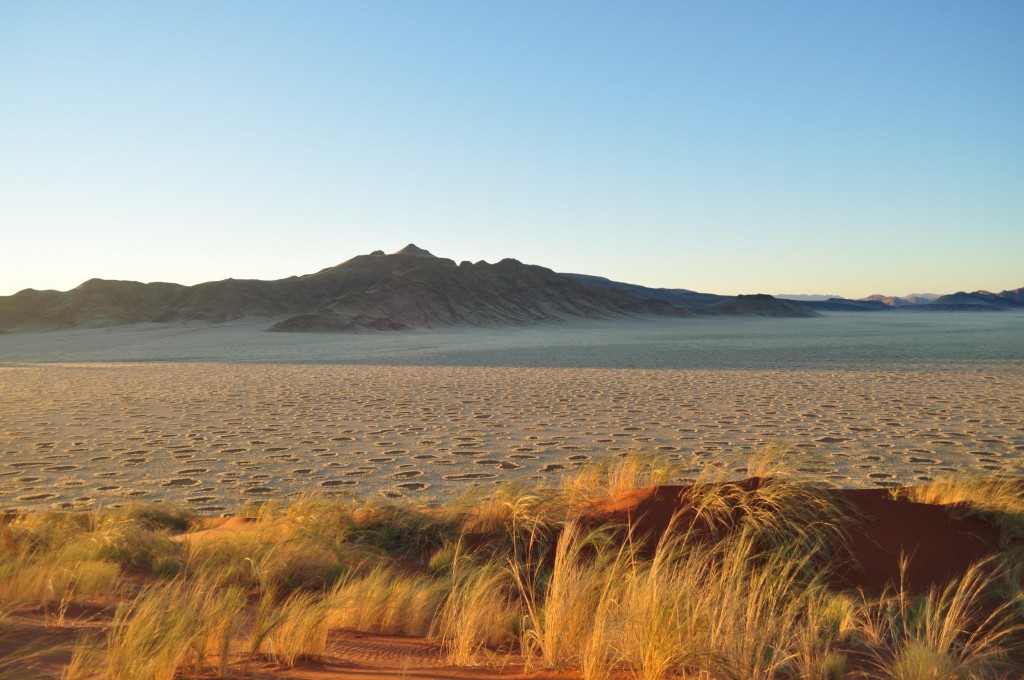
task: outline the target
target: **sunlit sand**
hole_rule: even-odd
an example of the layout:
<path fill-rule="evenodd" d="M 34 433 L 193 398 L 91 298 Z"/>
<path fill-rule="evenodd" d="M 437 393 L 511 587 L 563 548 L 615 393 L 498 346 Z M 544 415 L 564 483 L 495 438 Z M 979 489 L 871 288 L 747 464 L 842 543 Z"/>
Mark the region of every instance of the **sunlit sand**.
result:
<path fill-rule="evenodd" d="M 0 369 L 4 401 L 0 438 L 0 508 L 9 509 L 52 507 L 84 508 L 139 500 L 181 503 L 207 515 L 226 512 L 245 500 L 287 497 L 310 492 L 438 499 L 471 486 L 513 480 L 555 479 L 577 466 L 637 449 L 683 463 L 693 477 L 708 466 L 742 475 L 749 453 L 765 442 L 783 442 L 801 453 L 791 468 L 845 487 L 917 483 L 950 473 L 979 473 L 1020 467 L 1024 438 L 1018 400 L 1024 392 L 1024 368 L 1007 366 L 999 370 L 827 371 L 636 369 L 157 363 L 17 365 Z"/>

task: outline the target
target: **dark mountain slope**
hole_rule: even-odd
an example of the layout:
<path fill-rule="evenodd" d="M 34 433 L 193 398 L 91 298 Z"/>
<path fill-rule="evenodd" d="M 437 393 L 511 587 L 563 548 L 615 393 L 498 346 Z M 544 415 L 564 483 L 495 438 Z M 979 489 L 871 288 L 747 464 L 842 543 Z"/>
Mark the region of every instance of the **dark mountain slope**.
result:
<path fill-rule="evenodd" d="M 728 296 L 706 293 L 702 293 L 685 289 L 651 288 L 639 285 L 609 280 L 603 277 L 580 274 L 566 274 L 566 275 L 586 284 L 598 287 L 620 290 L 645 299 L 660 300 L 681 308 L 692 309 L 706 307 L 712 304 L 729 299 Z"/>
<path fill-rule="evenodd" d="M 13 328 L 38 315 L 40 310 L 47 304 L 62 293 L 52 290 L 45 290 L 25 289 L 13 295 L 5 297 L 0 297 L 0 329 Z"/>
<path fill-rule="evenodd" d="M 415 255 L 391 255 L 388 269 L 397 258 L 418 258 L 414 265 L 380 278 L 373 286 L 343 294 L 310 313 L 299 315 L 275 325 L 271 331 L 313 331 L 366 329 L 393 330 L 461 325 L 481 326 L 537 323 L 578 318 L 588 319 L 648 316 L 688 316 L 687 312 L 660 301 L 642 300 L 624 292 L 591 287 L 542 267 L 526 265 L 510 258 L 493 265 L 482 262 L 457 265 L 451 260 Z"/>
<path fill-rule="evenodd" d="M 743 295 L 733 297 L 699 292 L 683 289 L 673 289 L 653 288 L 613 281 L 600 277 L 576 274 L 567 274 L 573 278 L 587 284 L 613 290 L 626 292 L 641 298 L 666 302 L 682 309 L 690 310 L 700 315 L 764 316 L 769 317 L 810 317 L 819 315 L 799 302 L 783 300 L 765 294 Z"/>

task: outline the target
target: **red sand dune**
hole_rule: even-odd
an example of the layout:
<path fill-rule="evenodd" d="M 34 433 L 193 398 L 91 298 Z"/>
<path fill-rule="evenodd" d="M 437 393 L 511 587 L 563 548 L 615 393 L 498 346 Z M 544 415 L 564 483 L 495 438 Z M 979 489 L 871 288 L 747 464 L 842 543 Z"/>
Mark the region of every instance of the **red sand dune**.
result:
<path fill-rule="evenodd" d="M 963 516 L 954 506 L 932 505 L 897 499 L 886 489 L 834 489 L 827 491 L 839 504 L 848 520 L 846 545 L 841 548 L 835 563 L 842 565 L 833 583 L 839 587 L 857 587 L 870 591 L 879 591 L 886 586 L 899 584 L 901 556 L 910 559 L 904 582 L 911 591 L 920 592 L 933 585 L 943 585 L 953 578 L 962 575 L 969 566 L 997 552 L 1000 538 L 995 527 L 980 518 Z M 664 534 L 675 515 L 678 527 L 691 527 L 697 520 L 688 500 L 693 494 L 693 486 L 656 486 L 636 490 L 596 501 L 592 506 L 594 519 L 626 524 L 632 528 L 634 535 L 653 543 Z M 754 491 L 763 481 L 755 478 L 732 484 L 739 490 Z"/>

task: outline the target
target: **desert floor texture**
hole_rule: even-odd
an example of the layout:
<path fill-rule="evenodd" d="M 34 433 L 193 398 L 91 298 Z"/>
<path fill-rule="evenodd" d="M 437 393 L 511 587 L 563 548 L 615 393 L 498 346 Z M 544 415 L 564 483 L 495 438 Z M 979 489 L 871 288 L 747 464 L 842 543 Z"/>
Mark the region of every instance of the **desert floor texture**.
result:
<path fill-rule="evenodd" d="M 441 499 L 470 485 L 557 478 L 576 465 L 639 449 L 683 462 L 694 477 L 706 465 L 742 475 L 748 454 L 765 442 L 782 442 L 801 454 L 790 468 L 847 487 L 920 483 L 951 472 L 1020 471 L 1024 440 L 1019 398 L 1024 394 L 1024 368 L 964 366 L 930 370 L 717 370 L 169 363 L 12 364 L 0 368 L 4 404 L 0 428 L 0 509 L 84 508 L 124 502 L 162 500 L 183 504 L 202 514 L 220 514 L 245 501 L 313 492 Z"/>

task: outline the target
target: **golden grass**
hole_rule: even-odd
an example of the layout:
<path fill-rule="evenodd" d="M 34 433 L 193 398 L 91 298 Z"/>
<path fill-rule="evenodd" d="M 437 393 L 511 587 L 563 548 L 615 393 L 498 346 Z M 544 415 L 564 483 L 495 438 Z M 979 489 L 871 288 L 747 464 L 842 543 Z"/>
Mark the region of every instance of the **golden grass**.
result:
<path fill-rule="evenodd" d="M 121 584 L 121 569 L 117 564 L 96 560 L 70 562 L 63 559 L 49 560 L 42 556 L 24 557 L 0 557 L 0 609 L 9 610 L 25 604 L 43 608 L 52 624 L 63 625 L 63 613 L 70 604 L 97 601 L 105 602 L 112 601 Z"/>
<path fill-rule="evenodd" d="M 940 505 L 957 505 L 963 512 L 983 515 L 992 520 L 1000 531 L 1006 544 L 1024 542 L 1024 481 L 1020 477 L 997 475 L 983 477 L 971 475 L 940 478 L 926 485 L 899 490 L 898 495 L 916 502 Z"/>
<path fill-rule="evenodd" d="M 133 600 L 119 607 L 114 619 L 108 639 L 108 651 L 105 676 L 111 680 L 173 680 L 192 654 L 192 643 L 196 635 L 195 624 L 197 616 L 195 597 L 189 597 L 189 588 L 182 580 L 152 587 L 144 591 Z"/>
<path fill-rule="evenodd" d="M 574 474 L 555 489 L 522 484 L 463 499 L 444 509 L 301 498 L 287 505 L 266 504 L 248 508 L 255 521 L 238 533 L 181 539 L 187 516 L 170 508 L 137 506 L 102 512 L 25 516 L 6 524 L 0 542 L 0 627 L 6 613 L 26 606 L 45 613 L 51 625 L 64 623 L 63 610 L 72 602 L 118 605 L 105 638 L 84 640 L 72 656 L 66 680 L 168 680 L 200 674 L 230 677 L 245 660 L 260 656 L 287 665 L 324 656 L 331 631 L 342 629 L 439 638 L 448 662 L 467 666 L 503 655 L 520 655 L 532 666 L 577 669 L 587 680 L 606 680 L 617 673 L 644 680 L 678 677 L 741 680 L 998 678 L 1008 653 L 1022 640 L 1021 566 L 1005 556 L 1020 550 L 1021 482 L 945 480 L 906 493 L 919 502 L 957 504 L 1003 524 L 1004 560 L 975 566 L 961 579 L 917 598 L 900 588 L 875 597 L 831 591 L 824 585 L 831 556 L 845 537 L 847 511 L 819 486 L 780 475 L 783 449 L 769 449 L 747 467 L 762 478 L 760 485 L 716 484 L 706 477 L 683 493 L 677 528 L 652 547 L 581 515 L 584 501 L 607 492 L 677 480 L 677 469 L 636 453 Z M 126 571 L 150 584 L 132 593 Z"/>
<path fill-rule="evenodd" d="M 563 477 L 559 490 L 570 506 L 578 505 L 582 502 L 650 486 L 677 483 L 682 476 L 681 466 L 651 453 L 640 451 L 631 451 L 620 457 L 607 461 L 599 461 L 583 467 Z"/>
<path fill-rule="evenodd" d="M 1007 512 L 1016 514 L 1024 513 L 1024 486 L 1019 478 L 1012 477 L 963 475 L 956 477 L 949 476 L 937 479 L 925 485 L 905 488 L 901 495 L 917 502 L 933 504 L 964 504 L 983 510 Z"/>
<path fill-rule="evenodd" d="M 594 677 L 602 677 L 607 667 L 631 668 L 636 677 L 651 680 L 683 672 L 703 672 L 711 677 L 774 678 L 792 670 L 799 646 L 801 621 L 805 619 L 809 601 L 819 589 L 805 577 L 806 556 L 797 544 L 763 550 L 755 530 L 748 528 L 712 546 L 695 547 L 686 537 L 664 540 L 651 560 L 640 560 L 621 552 L 602 595 L 609 609 L 603 616 L 591 616 L 595 625 L 589 647 L 602 650 Z"/>
<path fill-rule="evenodd" d="M 103 678 L 106 672 L 106 658 L 102 643 L 94 637 L 87 637 L 80 639 L 74 648 L 68 665 L 64 670 L 61 680 L 97 680 Z"/>
<path fill-rule="evenodd" d="M 549 488 L 540 483 L 507 483 L 483 493 L 480 489 L 471 489 L 456 500 L 452 507 L 460 516 L 462 530 L 467 533 L 488 534 L 502 532 L 512 534 L 516 528 L 528 525 L 536 527 L 542 524 L 554 524 L 568 512 L 568 505 L 562 494 L 556 489 Z"/>

